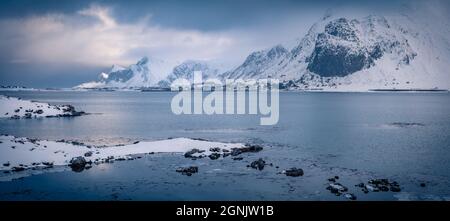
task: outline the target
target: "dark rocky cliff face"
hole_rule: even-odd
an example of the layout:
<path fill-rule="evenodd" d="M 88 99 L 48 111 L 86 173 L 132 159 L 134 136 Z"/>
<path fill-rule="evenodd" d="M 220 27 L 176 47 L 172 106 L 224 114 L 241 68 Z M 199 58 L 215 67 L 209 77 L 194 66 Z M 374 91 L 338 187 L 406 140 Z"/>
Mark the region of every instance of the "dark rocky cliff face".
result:
<path fill-rule="evenodd" d="M 364 69 L 362 68 L 370 67 L 374 59 L 363 49 L 355 50 L 345 45 L 334 45 L 329 43 L 326 36 L 323 34 L 319 34 L 317 42 L 313 53 L 310 59 L 310 62 L 308 66 L 308 70 L 314 73 L 318 74 L 323 77 L 341 77 L 355 72 Z"/>
<path fill-rule="evenodd" d="M 344 18 L 340 18 L 327 24 L 323 33 L 318 34 L 314 50 L 309 60 L 308 70 L 323 77 L 342 77 L 371 66 L 374 60 L 380 57 L 380 50 L 370 54 L 360 41 L 357 35 L 354 24 L 358 22 L 354 20 L 350 21 Z"/>

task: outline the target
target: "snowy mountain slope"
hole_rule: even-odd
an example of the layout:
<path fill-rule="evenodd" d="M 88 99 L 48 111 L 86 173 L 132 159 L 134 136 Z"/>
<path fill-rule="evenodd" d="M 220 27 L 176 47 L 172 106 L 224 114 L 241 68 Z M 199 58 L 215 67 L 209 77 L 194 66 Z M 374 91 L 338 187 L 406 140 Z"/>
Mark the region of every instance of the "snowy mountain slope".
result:
<path fill-rule="evenodd" d="M 201 71 L 202 73 L 203 80 L 210 78 L 217 77 L 221 70 L 208 63 L 204 61 L 197 61 L 189 60 L 191 61 L 186 61 L 179 65 L 174 67 L 171 73 L 162 81 L 158 82 L 158 87 L 169 88 L 172 82 L 179 78 L 183 78 L 193 83 L 193 76 L 195 71 Z"/>
<path fill-rule="evenodd" d="M 223 78 L 240 79 L 278 78 L 287 87 L 305 89 L 344 90 L 355 90 L 362 91 L 377 88 L 450 88 L 450 76 L 447 71 L 449 67 L 450 48 L 448 39 L 450 35 L 438 34 L 439 30 L 449 30 L 448 23 L 437 30 L 429 30 L 430 25 L 422 24 L 415 20 L 426 21 L 423 17 L 416 17 L 409 15 L 380 16 L 372 15 L 358 18 L 328 15 L 312 26 L 307 34 L 296 47 L 288 51 L 276 46 L 272 49 L 255 52 L 249 55 L 244 63 L 235 69 L 223 74 Z M 276 56 L 269 56 L 269 51 L 277 51 Z"/>
<path fill-rule="evenodd" d="M 113 65 L 111 69 L 108 73 L 103 73 L 99 74 L 97 82 L 95 81 L 84 83 L 75 87 L 76 89 L 103 88 L 135 88 L 155 86 L 157 83 L 170 73 L 173 64 L 171 63 L 155 59 L 151 59 L 144 57 L 135 64 L 133 64 L 126 68 L 118 65 Z"/>
<path fill-rule="evenodd" d="M 121 88 L 159 86 L 167 88 L 174 79 L 182 77 L 191 80 L 194 71 L 202 71 L 205 79 L 215 76 L 222 79 L 249 79 L 278 78 L 282 84 L 282 88 L 297 89 L 313 89 L 347 91 L 366 91 L 372 89 L 430 89 L 435 88 L 450 89 L 450 30 L 450 16 L 444 11 L 439 11 L 439 5 L 424 4 L 406 6 L 398 11 L 373 15 L 361 12 L 356 13 L 352 11 L 327 12 L 323 18 L 313 24 L 305 36 L 295 41 L 296 45 L 289 48 L 280 44 L 268 49 L 254 52 L 249 55 L 242 64 L 224 73 L 209 62 L 199 61 L 187 61 L 177 66 L 161 65 L 145 58 L 127 68 L 116 66 L 110 71 L 99 76 L 99 80 L 82 84 L 77 88 L 91 88 L 114 87 Z"/>

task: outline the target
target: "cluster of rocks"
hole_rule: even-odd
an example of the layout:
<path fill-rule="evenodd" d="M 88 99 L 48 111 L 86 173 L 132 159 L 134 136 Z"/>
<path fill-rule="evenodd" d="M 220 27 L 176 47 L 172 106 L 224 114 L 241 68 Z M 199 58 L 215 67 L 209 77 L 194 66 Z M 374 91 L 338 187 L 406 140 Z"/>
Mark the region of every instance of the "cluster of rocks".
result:
<path fill-rule="evenodd" d="M 70 140 L 60 139 L 62 140 L 57 140 L 56 142 L 71 144 L 77 146 L 84 146 L 88 148 L 93 148 L 89 145 L 87 145 L 82 142 Z"/>
<path fill-rule="evenodd" d="M 203 154 L 207 151 L 194 148 L 194 149 L 187 151 L 184 155 L 185 158 L 189 158 L 193 160 L 199 159 L 201 158 L 208 157 L 212 160 L 215 160 L 220 158 L 221 157 L 225 158 L 226 157 L 230 156 L 234 156 L 233 160 L 241 160 L 244 158 L 240 157 L 236 157 L 239 155 L 243 153 L 252 153 L 261 151 L 264 148 L 258 145 L 250 145 L 248 144 L 241 148 L 232 148 L 231 151 L 227 149 L 222 149 L 218 147 L 214 147 L 209 149 L 210 154 L 209 155 Z"/>
<path fill-rule="evenodd" d="M 188 167 L 181 167 L 176 170 L 176 172 L 178 172 L 184 175 L 191 176 L 193 174 L 198 172 L 198 167 L 196 166 L 190 166 Z"/>
<path fill-rule="evenodd" d="M 243 153 L 253 153 L 258 152 L 263 150 L 263 147 L 258 145 L 254 145 L 246 144 L 245 147 L 239 148 L 232 148 L 231 151 L 230 155 L 233 156 L 237 156 Z"/>
<path fill-rule="evenodd" d="M 326 188 L 328 190 L 333 194 L 337 195 L 335 196 L 339 196 L 343 195 L 346 198 L 350 200 L 355 200 L 358 198 L 352 193 L 348 193 L 348 188 L 337 181 L 339 178 L 339 176 L 335 176 L 327 180 L 330 182 Z"/>
<path fill-rule="evenodd" d="M 6 173 L 10 173 L 10 171 L 15 172 L 19 172 L 31 169 L 32 170 L 41 169 L 45 169 L 52 168 L 53 166 L 53 162 L 49 162 L 43 161 L 45 162 L 34 162 L 30 165 L 19 164 L 19 165 L 11 167 L 10 170 L 5 170 L 2 172 Z M 5 167 L 9 167 L 11 166 L 10 162 L 7 162 L 2 164 Z"/>
<path fill-rule="evenodd" d="M 371 179 L 373 180 L 369 180 L 367 184 L 363 183 L 360 183 L 354 186 L 358 187 L 362 188 L 361 189 L 364 193 L 373 192 L 389 192 L 387 191 L 396 192 L 400 192 L 401 190 L 400 185 L 395 181 L 391 182 L 387 179 Z"/>

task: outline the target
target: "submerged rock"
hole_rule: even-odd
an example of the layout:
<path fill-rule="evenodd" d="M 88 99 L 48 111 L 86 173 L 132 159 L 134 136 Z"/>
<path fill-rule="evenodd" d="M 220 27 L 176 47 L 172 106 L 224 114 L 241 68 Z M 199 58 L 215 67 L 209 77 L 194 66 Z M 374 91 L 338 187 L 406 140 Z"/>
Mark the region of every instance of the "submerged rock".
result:
<path fill-rule="evenodd" d="M 261 158 L 257 159 L 259 160 L 253 161 L 250 165 L 250 167 L 256 169 L 263 170 L 265 165 L 266 165 L 266 162 Z"/>
<path fill-rule="evenodd" d="M 282 171 L 284 172 L 281 172 L 287 175 L 285 176 L 290 176 L 294 177 L 303 176 L 304 174 L 303 170 L 299 168 L 294 168 L 296 167 L 292 168 Z"/>
<path fill-rule="evenodd" d="M 350 193 L 346 193 L 345 192 L 344 197 L 350 200 L 356 200 L 357 198 L 354 194 Z"/>
<path fill-rule="evenodd" d="M 190 166 L 188 167 L 181 167 L 176 170 L 176 172 L 178 172 L 184 175 L 191 176 L 193 174 L 198 172 L 198 167 L 196 166 Z"/>

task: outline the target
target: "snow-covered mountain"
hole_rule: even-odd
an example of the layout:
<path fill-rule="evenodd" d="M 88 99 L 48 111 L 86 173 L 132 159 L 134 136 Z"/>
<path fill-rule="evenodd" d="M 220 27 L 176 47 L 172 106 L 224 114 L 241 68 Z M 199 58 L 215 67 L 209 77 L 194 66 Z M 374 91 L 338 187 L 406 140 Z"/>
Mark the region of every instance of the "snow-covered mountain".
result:
<path fill-rule="evenodd" d="M 170 73 L 171 69 L 173 66 L 171 63 L 155 59 L 151 59 L 144 57 L 135 64 L 133 64 L 126 68 L 119 65 L 113 65 L 111 69 L 106 73 L 103 72 L 99 74 L 97 81 L 88 82 L 77 86 L 74 88 L 81 89 L 109 88 L 134 88 L 149 87 L 154 86 L 161 80 Z"/>
<path fill-rule="evenodd" d="M 222 75 L 223 78 L 238 79 L 278 78 L 286 87 L 304 89 L 347 90 L 365 91 L 369 89 L 418 88 L 450 88 L 450 76 L 447 72 L 450 67 L 450 51 L 448 35 L 436 33 L 436 30 L 429 30 L 426 24 L 420 24 L 416 20 L 424 21 L 423 17 L 413 18 L 404 15 L 392 16 L 381 16 L 371 15 L 358 18 L 328 15 L 312 26 L 307 34 L 298 45 L 290 50 L 286 49 L 279 45 L 269 49 L 252 53 L 247 58 L 239 67 Z M 448 23 L 443 25 L 448 32 L 449 28 Z"/>
<path fill-rule="evenodd" d="M 183 78 L 193 83 L 193 76 L 195 71 L 201 71 L 202 73 L 203 80 L 210 78 L 215 78 L 220 74 L 220 70 L 212 65 L 204 61 L 197 61 L 189 60 L 191 61 L 186 61 L 179 65 L 173 68 L 172 72 L 162 81 L 158 82 L 158 86 L 164 88 L 169 88 L 172 82 L 179 78 Z"/>
<path fill-rule="evenodd" d="M 188 61 L 176 66 L 162 65 L 144 58 L 136 64 L 126 68 L 115 66 L 107 73 L 101 73 L 98 81 L 82 84 L 77 88 L 89 88 L 112 87 L 122 88 L 155 86 L 160 87 L 167 87 L 176 79 L 181 77 L 191 80 L 194 71 L 202 71 L 204 79 L 217 76 L 222 79 L 249 79 L 278 78 L 282 83 L 282 87 L 293 89 L 315 89 L 349 91 L 366 91 L 370 89 L 430 89 L 435 88 L 450 89 L 450 75 L 448 71 L 450 67 L 450 19 L 441 13 L 436 13 L 436 7 L 429 9 L 422 8 L 406 8 L 394 13 L 374 15 L 357 15 L 352 12 L 328 13 L 316 23 L 312 25 L 306 35 L 302 38 L 290 49 L 280 44 L 268 49 L 251 53 L 243 62 L 235 68 L 224 72 L 203 61 Z"/>

